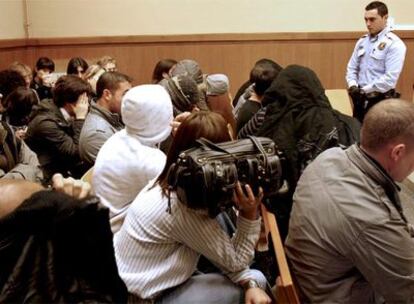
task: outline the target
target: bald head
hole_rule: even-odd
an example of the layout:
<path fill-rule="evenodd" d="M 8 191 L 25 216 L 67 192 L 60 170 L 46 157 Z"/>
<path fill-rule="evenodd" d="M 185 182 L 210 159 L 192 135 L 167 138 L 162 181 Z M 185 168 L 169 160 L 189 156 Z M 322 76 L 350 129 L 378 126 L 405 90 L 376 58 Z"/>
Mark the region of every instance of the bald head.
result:
<path fill-rule="evenodd" d="M 377 152 L 387 146 L 387 145 L 399 142 L 403 142 L 408 145 L 414 145 L 414 103 L 398 99 L 390 99 L 380 102 L 371 108 L 365 117 L 361 131 L 361 145 L 366 151 Z"/>
<path fill-rule="evenodd" d="M 28 198 L 34 193 L 45 189 L 39 184 L 23 180 L 5 179 L 0 179 L 0 218 L 4 217 L 16 209 L 24 200 Z"/>

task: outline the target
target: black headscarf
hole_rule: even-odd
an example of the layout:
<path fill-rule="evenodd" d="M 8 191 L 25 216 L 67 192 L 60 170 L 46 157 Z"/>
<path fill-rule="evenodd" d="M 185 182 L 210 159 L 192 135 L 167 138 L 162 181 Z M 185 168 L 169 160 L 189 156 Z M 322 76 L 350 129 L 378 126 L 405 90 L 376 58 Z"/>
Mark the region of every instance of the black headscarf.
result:
<path fill-rule="evenodd" d="M 308 68 L 297 65 L 290 65 L 281 71 L 270 87 L 265 93 L 262 104 L 267 107 L 265 118 L 263 123 L 256 135 L 272 138 L 283 153 L 285 158 L 283 169 L 283 174 L 289 185 L 289 191 L 272 203 L 271 207 L 279 218 L 283 237 L 287 234 L 287 229 L 293 194 L 298 180 L 305 167 L 323 151 L 329 148 L 337 146 L 347 147 L 359 140 L 359 123 L 355 120 L 340 113 L 332 108 L 321 83 L 314 71 Z"/>

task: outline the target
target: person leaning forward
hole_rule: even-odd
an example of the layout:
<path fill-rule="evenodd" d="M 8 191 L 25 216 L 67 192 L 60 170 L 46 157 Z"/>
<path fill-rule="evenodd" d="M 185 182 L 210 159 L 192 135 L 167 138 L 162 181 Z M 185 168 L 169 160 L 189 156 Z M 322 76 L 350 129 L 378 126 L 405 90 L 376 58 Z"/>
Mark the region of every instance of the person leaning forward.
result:
<path fill-rule="evenodd" d="M 291 263 L 292 271 L 304 296 L 304 303 L 414 303 L 414 248 L 413 227 L 405 217 L 399 197 L 399 186 L 394 182 L 402 182 L 414 169 L 414 103 L 398 99 L 388 99 L 378 103 L 368 111 L 361 129 L 361 143 L 352 146 L 345 150 L 333 148 L 321 153 L 304 171 L 298 183 L 294 196 L 294 201 L 289 224 L 289 233 L 285 244 L 287 255 Z"/>
<path fill-rule="evenodd" d="M 347 67 L 346 78 L 349 93 L 352 99 L 353 105 L 353 114 L 361 123 L 370 107 L 384 99 L 393 98 L 398 98 L 400 95 L 395 90 L 396 85 L 404 64 L 406 49 L 404 42 L 395 34 L 391 30 L 390 26 L 387 26 L 388 14 L 388 9 L 386 5 L 378 0 L 366 5 L 364 17 L 368 33 L 360 38 L 357 42 Z"/>

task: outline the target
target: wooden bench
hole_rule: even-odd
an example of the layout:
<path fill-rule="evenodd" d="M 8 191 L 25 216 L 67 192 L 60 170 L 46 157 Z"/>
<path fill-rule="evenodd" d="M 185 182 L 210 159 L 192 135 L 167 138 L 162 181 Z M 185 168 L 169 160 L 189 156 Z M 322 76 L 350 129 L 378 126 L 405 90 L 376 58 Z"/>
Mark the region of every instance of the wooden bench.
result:
<path fill-rule="evenodd" d="M 299 298 L 294 285 L 287 261 L 284 249 L 279 232 L 277 224 L 276 219 L 273 213 L 267 211 L 266 207 L 262 203 L 261 207 L 262 217 L 264 221 L 266 236 L 270 234 L 272 240 L 277 262 L 279 269 L 279 275 L 276 280 L 276 288 L 274 294 L 278 304 L 281 303 L 297 304 L 300 303 Z"/>

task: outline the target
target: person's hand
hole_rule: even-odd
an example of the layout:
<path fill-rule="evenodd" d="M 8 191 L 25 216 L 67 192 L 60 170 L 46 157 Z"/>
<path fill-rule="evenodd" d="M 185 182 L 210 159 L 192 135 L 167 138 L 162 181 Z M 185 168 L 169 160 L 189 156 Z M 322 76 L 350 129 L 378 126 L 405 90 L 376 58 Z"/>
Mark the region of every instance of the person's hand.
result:
<path fill-rule="evenodd" d="M 88 112 L 89 106 L 88 98 L 87 93 L 84 93 L 80 95 L 74 107 L 73 106 L 73 110 L 75 114 L 76 119 L 85 119 Z"/>
<path fill-rule="evenodd" d="M 349 87 L 348 90 L 349 95 L 353 98 L 360 98 L 364 93 L 359 87 L 354 85 L 354 86 Z"/>
<path fill-rule="evenodd" d="M 48 80 L 50 79 L 48 75 L 50 75 L 50 72 L 48 72 L 42 69 L 41 69 L 36 72 L 36 76 L 40 81 L 43 85 L 48 86 Z"/>
<path fill-rule="evenodd" d="M 191 113 L 192 112 L 183 112 L 176 116 L 172 122 L 170 124 L 172 128 L 172 134 L 174 137 L 177 130 L 180 125 Z"/>
<path fill-rule="evenodd" d="M 46 74 L 41 78 L 43 85 L 48 87 L 53 88 L 55 85 L 57 81 L 57 75 L 52 73 L 48 73 L 50 74 Z"/>
<path fill-rule="evenodd" d="M 240 212 L 240 215 L 245 218 L 251 220 L 256 220 L 258 216 L 258 207 L 260 206 L 263 196 L 263 189 L 259 186 L 259 193 L 255 198 L 253 191 L 250 186 L 246 184 L 244 187 L 246 191 L 246 195 L 239 181 L 236 184 L 235 190 L 233 194 L 233 200 Z"/>
<path fill-rule="evenodd" d="M 91 186 L 88 182 L 84 182 L 80 180 L 76 180 L 71 177 L 67 178 L 63 178 L 61 174 L 58 173 L 53 175 L 52 180 L 52 186 L 54 190 L 67 194 L 77 199 L 82 199 L 91 194 Z"/>
<path fill-rule="evenodd" d="M 27 127 L 23 127 L 25 128 L 19 128 L 19 129 L 15 131 L 15 136 L 19 139 L 24 140 L 26 136 L 27 131 Z"/>
<path fill-rule="evenodd" d="M 246 290 L 245 295 L 245 303 L 248 304 L 268 304 L 272 302 L 271 298 L 269 297 L 263 289 L 259 288 L 250 288 Z"/>

